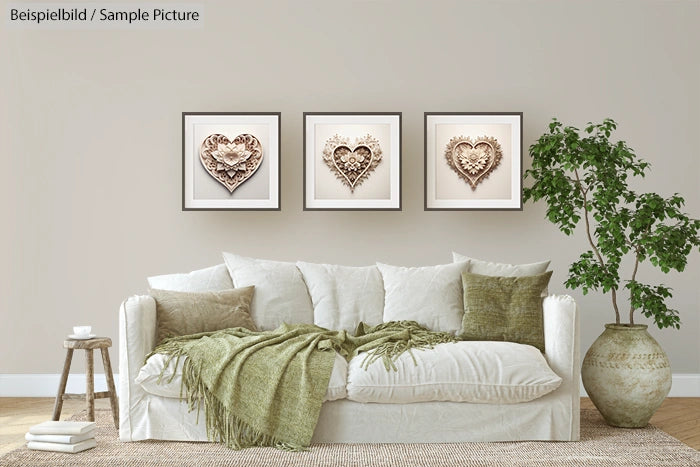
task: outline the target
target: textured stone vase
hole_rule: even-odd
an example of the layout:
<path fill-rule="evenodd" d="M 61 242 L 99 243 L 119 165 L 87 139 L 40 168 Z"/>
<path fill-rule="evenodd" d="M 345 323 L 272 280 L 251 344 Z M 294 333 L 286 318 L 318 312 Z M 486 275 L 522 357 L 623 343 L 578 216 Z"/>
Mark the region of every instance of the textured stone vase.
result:
<path fill-rule="evenodd" d="M 656 340 L 647 331 L 647 325 L 637 325 L 629 326 L 613 324 L 605 324 L 605 330 L 591 346 L 583 361 L 581 375 L 585 389 L 593 402 L 609 425 L 629 428 L 644 427 L 669 393 L 671 386 L 671 369 L 667 356 Z"/>

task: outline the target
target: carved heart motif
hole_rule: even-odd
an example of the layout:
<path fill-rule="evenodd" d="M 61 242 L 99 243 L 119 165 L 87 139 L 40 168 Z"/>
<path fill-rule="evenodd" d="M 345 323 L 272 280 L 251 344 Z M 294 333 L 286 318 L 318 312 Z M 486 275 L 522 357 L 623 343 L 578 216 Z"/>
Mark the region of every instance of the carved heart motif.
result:
<path fill-rule="evenodd" d="M 345 184 L 349 187 L 351 192 L 366 179 L 381 161 L 382 152 L 378 141 L 369 134 L 364 137 L 356 140 L 354 145 L 351 145 L 349 139 L 336 135 L 328 139 L 324 148 L 324 161 L 335 175 Z"/>
<path fill-rule="evenodd" d="M 492 171 L 496 169 L 499 164 L 502 157 L 502 149 L 496 138 L 484 136 L 473 140 L 469 137 L 460 136 L 458 137 L 453 137 L 447 145 L 445 155 L 448 165 L 475 190 L 477 185 L 490 175 Z"/>
<path fill-rule="evenodd" d="M 217 134 L 212 134 L 205 139 L 200 148 L 200 159 L 204 167 L 211 176 L 225 187 L 232 193 L 239 186 L 251 177 L 261 165 L 263 158 L 262 145 L 255 136 L 248 134 L 237 135 L 231 142 L 225 135 Z"/>

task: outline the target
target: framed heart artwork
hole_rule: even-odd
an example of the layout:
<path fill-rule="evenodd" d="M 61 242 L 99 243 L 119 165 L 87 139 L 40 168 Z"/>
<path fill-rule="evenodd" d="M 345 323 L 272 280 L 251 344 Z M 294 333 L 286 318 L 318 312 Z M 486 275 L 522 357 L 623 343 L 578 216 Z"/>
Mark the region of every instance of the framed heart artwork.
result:
<path fill-rule="evenodd" d="M 522 210 L 522 112 L 484 113 L 426 113 L 424 115 L 424 151 L 425 157 L 424 210 Z"/>
<path fill-rule="evenodd" d="M 401 210 L 401 113 L 326 113 L 304 112 L 304 148 L 303 152 L 304 182 L 304 210 Z"/>
<path fill-rule="evenodd" d="M 280 113 L 184 112 L 182 116 L 182 210 L 280 210 Z"/>

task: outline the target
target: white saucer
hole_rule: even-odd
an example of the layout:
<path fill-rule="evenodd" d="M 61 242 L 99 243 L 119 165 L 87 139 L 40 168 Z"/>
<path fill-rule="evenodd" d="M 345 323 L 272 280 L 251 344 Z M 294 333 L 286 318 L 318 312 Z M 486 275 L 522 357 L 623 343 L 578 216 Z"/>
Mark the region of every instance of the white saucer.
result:
<path fill-rule="evenodd" d="M 97 336 L 95 335 L 97 334 L 90 334 L 86 336 L 80 336 L 73 334 L 71 334 L 67 336 L 71 339 L 78 340 L 84 340 L 91 339 Z"/>

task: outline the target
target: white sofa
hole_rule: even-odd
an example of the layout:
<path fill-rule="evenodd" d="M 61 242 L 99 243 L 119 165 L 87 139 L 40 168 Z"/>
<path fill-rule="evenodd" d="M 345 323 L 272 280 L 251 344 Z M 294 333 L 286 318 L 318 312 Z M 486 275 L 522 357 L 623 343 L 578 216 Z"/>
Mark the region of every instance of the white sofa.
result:
<path fill-rule="evenodd" d="M 377 403 L 349 400 L 345 390 L 324 402 L 312 441 L 318 443 L 405 443 L 531 440 L 575 441 L 579 439 L 579 330 L 577 305 L 571 297 L 550 295 L 543 300 L 545 344 L 544 361 L 561 380 L 557 388 L 543 396 L 521 403 L 459 402 L 446 401 L 439 391 L 434 391 L 436 395 L 423 402 L 404 402 L 398 390 L 395 401 Z M 199 441 L 207 441 L 205 424 L 201 415 L 198 423 L 196 411 L 189 412 L 186 403 L 173 394 L 165 395 L 143 383 L 143 373 L 139 376 L 145 357 L 156 345 L 156 302 L 149 295 L 131 296 L 122 303 L 119 311 L 120 377 L 120 440 L 136 441 L 149 439 Z M 481 351 L 483 356 L 498 359 L 501 346 L 496 345 Z M 332 379 L 347 377 L 347 365 L 337 364 Z M 445 352 L 445 348 L 415 352 L 422 358 L 431 358 L 430 352 Z M 532 347 L 524 346 L 533 351 L 541 359 L 542 354 Z M 446 347 L 454 344 L 439 344 Z"/>

